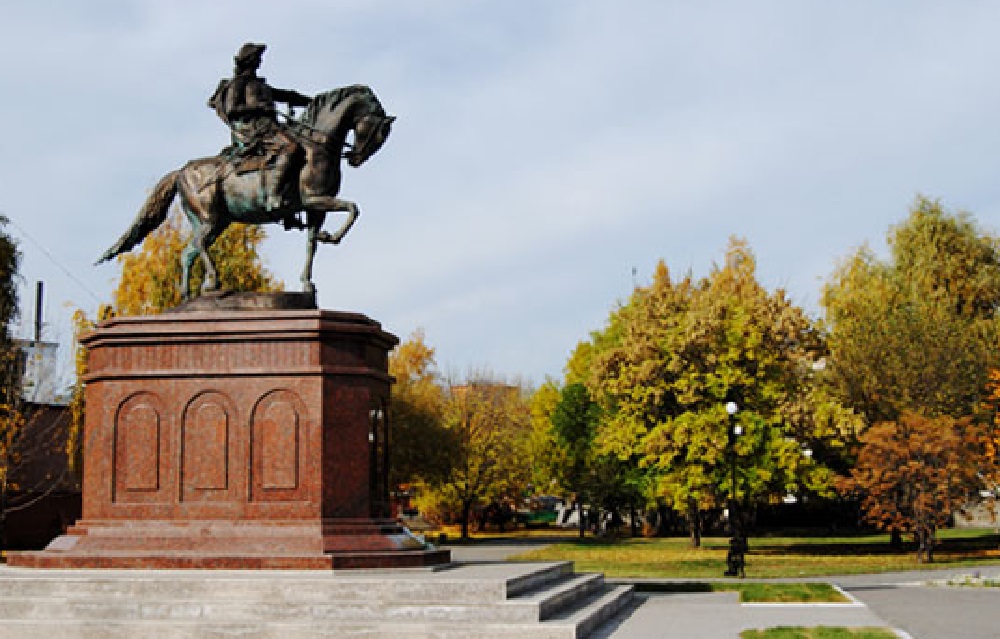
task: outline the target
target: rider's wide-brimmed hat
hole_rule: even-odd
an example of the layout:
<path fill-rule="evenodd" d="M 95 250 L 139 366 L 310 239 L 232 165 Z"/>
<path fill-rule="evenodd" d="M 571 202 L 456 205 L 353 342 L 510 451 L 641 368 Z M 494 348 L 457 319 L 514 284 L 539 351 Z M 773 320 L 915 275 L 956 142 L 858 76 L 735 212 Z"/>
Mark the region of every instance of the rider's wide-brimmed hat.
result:
<path fill-rule="evenodd" d="M 266 44 L 250 43 L 245 43 L 239 50 L 234 57 L 235 62 L 239 64 L 249 62 L 258 57 L 266 50 Z"/>

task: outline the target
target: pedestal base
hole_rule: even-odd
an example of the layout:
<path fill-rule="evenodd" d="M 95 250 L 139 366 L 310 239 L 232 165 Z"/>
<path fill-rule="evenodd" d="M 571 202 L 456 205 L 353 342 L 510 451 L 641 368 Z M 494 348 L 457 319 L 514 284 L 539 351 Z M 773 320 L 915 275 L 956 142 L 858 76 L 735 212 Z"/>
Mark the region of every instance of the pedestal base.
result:
<path fill-rule="evenodd" d="M 9 554 L 11 566 L 102 568 L 390 568 L 447 564 L 450 553 L 426 546 L 388 515 L 389 397 L 388 352 L 399 340 L 362 314 L 315 310 L 310 296 L 233 294 L 202 298 L 173 313 L 149 317 L 113 318 L 81 340 L 89 350 L 84 434 L 83 519 L 42 552 Z"/>
<path fill-rule="evenodd" d="M 8 565 L 36 568 L 221 569 L 357 569 L 430 567 L 450 563 L 450 551 L 436 549 L 420 541 L 394 520 L 336 520 L 317 525 L 293 521 L 247 522 L 217 521 L 189 521 L 79 522 L 42 551 L 8 553 Z"/>

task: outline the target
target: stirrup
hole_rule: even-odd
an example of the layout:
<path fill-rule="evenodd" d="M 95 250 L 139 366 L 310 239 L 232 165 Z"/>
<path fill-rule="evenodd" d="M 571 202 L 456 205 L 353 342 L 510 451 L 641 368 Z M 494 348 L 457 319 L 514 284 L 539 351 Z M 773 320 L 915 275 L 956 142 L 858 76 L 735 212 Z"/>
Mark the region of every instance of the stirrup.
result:
<path fill-rule="evenodd" d="M 267 212 L 271 212 L 279 210 L 283 207 L 284 202 L 284 198 L 280 195 L 268 195 L 266 198 L 265 207 Z"/>

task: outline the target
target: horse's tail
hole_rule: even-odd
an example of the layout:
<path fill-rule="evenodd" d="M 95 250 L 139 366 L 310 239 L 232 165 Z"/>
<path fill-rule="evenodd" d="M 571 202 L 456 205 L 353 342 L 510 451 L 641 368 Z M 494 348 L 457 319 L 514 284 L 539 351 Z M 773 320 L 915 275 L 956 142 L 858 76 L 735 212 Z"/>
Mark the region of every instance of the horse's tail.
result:
<path fill-rule="evenodd" d="M 175 170 L 164 176 L 159 182 L 140 210 L 131 226 L 119 239 L 114 245 L 105 252 L 95 264 L 100 264 L 134 248 L 150 233 L 163 223 L 169 210 L 169 206 L 177 192 L 177 180 L 179 171 Z"/>

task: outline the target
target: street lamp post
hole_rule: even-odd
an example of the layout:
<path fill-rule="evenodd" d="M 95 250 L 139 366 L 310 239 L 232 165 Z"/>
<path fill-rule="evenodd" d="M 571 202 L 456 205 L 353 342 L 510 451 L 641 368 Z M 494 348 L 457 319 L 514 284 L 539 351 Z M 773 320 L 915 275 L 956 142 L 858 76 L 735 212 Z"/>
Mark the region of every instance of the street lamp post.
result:
<path fill-rule="evenodd" d="M 735 446 L 737 439 L 742 433 L 742 427 L 736 422 L 736 417 L 739 407 L 735 401 L 728 401 L 725 406 L 728 417 L 728 445 L 731 457 L 731 469 L 732 475 L 729 517 L 732 536 L 729 543 L 729 550 L 727 554 L 727 569 L 723 575 L 733 577 L 745 577 L 745 553 L 748 546 L 740 524 L 740 519 L 737 513 L 738 498 L 737 491 L 737 455 Z"/>

